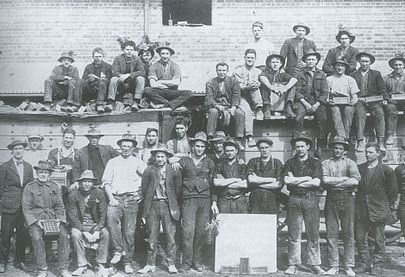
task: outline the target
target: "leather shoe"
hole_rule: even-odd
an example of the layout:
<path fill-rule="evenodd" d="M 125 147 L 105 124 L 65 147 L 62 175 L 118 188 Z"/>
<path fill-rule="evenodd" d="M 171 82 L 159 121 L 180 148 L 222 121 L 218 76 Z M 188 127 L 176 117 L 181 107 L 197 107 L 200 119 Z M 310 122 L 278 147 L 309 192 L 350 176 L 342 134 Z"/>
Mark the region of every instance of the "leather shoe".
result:
<path fill-rule="evenodd" d="M 72 273 L 73 276 L 80 276 L 84 273 L 86 272 L 87 268 L 87 266 L 83 266 L 79 267 L 74 271 Z"/>
<path fill-rule="evenodd" d="M 182 265 L 182 266 L 179 270 L 180 273 L 188 273 L 190 270 L 190 266 L 185 264 L 186 265 Z"/>
<path fill-rule="evenodd" d="M 0 264 L 0 273 L 4 273 L 6 270 L 6 266 L 4 264 Z"/>
<path fill-rule="evenodd" d="M 137 273 L 141 274 L 145 274 L 151 272 L 155 272 L 156 270 L 156 266 L 147 265 L 146 264 L 143 268 L 138 270 Z"/>
<path fill-rule="evenodd" d="M 291 266 L 289 266 L 284 272 L 285 274 L 290 275 L 295 275 L 298 271 L 298 267 L 293 265 Z"/>
<path fill-rule="evenodd" d="M 127 274 L 132 274 L 134 271 L 132 267 L 128 264 L 127 263 L 124 267 L 124 272 Z"/>
<path fill-rule="evenodd" d="M 204 266 L 201 264 L 197 263 L 194 265 L 194 269 L 198 272 L 203 272 L 204 270 Z"/>
<path fill-rule="evenodd" d="M 121 260 L 122 256 L 123 256 L 121 252 L 115 252 L 114 255 L 110 261 L 111 264 L 115 264 L 119 262 Z"/>
<path fill-rule="evenodd" d="M 339 273 L 339 268 L 337 267 L 332 267 L 327 271 L 326 270 L 325 275 L 338 275 Z"/>
<path fill-rule="evenodd" d="M 14 266 L 17 268 L 18 268 L 26 272 L 30 272 L 33 270 L 31 269 L 26 265 L 22 262 L 16 262 Z"/>
<path fill-rule="evenodd" d="M 356 274 L 353 270 L 352 268 L 348 267 L 347 269 L 346 267 L 344 271 L 347 276 L 351 277 L 355 277 L 356 275 Z"/>
<path fill-rule="evenodd" d="M 288 103 L 287 104 L 285 112 L 286 117 L 291 118 L 295 118 L 297 117 L 295 113 L 294 113 L 292 108 L 292 104 L 290 102 Z"/>
<path fill-rule="evenodd" d="M 324 275 L 325 273 L 325 271 L 319 266 L 312 266 L 311 270 L 312 272 L 313 273 L 317 275 Z"/>
<path fill-rule="evenodd" d="M 356 274 L 362 274 L 368 272 L 372 271 L 371 270 L 371 267 L 367 265 L 363 264 L 354 270 Z"/>
<path fill-rule="evenodd" d="M 178 271 L 176 267 L 174 266 L 176 265 L 169 265 L 168 267 L 168 271 L 170 274 L 174 274 L 178 273 Z"/>

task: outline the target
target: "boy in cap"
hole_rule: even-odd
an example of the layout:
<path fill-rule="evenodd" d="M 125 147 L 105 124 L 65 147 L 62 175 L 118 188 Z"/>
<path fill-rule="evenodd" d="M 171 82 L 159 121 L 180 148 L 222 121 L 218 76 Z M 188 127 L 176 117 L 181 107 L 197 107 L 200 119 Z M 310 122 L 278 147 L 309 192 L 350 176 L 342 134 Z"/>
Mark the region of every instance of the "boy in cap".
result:
<path fill-rule="evenodd" d="M 76 112 L 80 106 L 82 101 L 82 81 L 80 80 L 79 73 L 78 69 L 71 64 L 74 63 L 73 55 L 73 51 L 67 51 L 62 53 L 60 58 L 57 60 L 62 64 L 55 67 L 49 77 L 45 82 L 44 87 L 44 109 L 42 110 L 48 111 L 51 109 L 51 105 L 53 100 L 57 100 L 66 99 L 67 107 L 64 109 L 68 112 Z"/>
<path fill-rule="evenodd" d="M 177 269 L 175 265 L 176 253 L 175 237 L 176 229 L 176 224 L 180 217 L 180 213 L 179 206 L 177 202 L 177 198 L 181 190 L 181 175 L 179 171 L 174 171 L 168 163 L 168 158 L 173 155 L 165 147 L 159 147 L 150 151 L 154 158 L 154 163 L 146 168 L 142 177 L 142 196 L 144 204 L 142 219 L 146 224 L 148 232 L 149 245 L 147 253 L 147 264 L 137 272 L 143 274 L 156 271 L 156 258 L 158 251 L 158 246 L 160 230 L 160 225 L 162 223 L 163 231 L 167 239 L 166 249 L 166 261 L 168 265 L 168 273 L 177 273 Z"/>
<path fill-rule="evenodd" d="M 88 262 L 86 258 L 85 248 L 91 248 L 97 245 L 96 261 L 98 267 L 104 267 L 107 262 L 110 238 L 106 225 L 107 201 L 103 190 L 93 186 L 97 180 L 90 169 L 83 172 L 78 180 L 80 189 L 72 191 L 69 195 L 66 209 L 71 227 L 71 236 L 77 259 L 78 268 L 71 274 L 74 276 L 80 276 L 87 270 Z"/>
<path fill-rule="evenodd" d="M 214 137 L 209 140 L 210 144 L 210 152 L 207 156 L 213 161 L 215 165 L 217 165 L 219 161 L 225 157 L 225 154 L 223 144 L 226 138 L 225 132 L 221 131 L 217 131 L 214 136 Z"/>
<path fill-rule="evenodd" d="M 58 185 L 49 179 L 53 171 L 51 165 L 45 161 L 40 161 L 38 166 L 34 166 L 38 178 L 27 184 L 24 190 L 22 198 L 22 209 L 31 238 L 34 250 L 36 268 L 40 271 L 37 277 L 46 277 L 48 274 L 48 267 L 46 259 L 45 243 L 43 236 L 45 235 L 44 230 L 43 220 L 57 220 L 59 225 L 58 244 L 58 269 L 63 277 L 69 277 L 72 275 L 68 272 L 69 260 L 69 237 L 67 229 L 66 210 L 62 198 L 62 194 Z"/>
<path fill-rule="evenodd" d="M 328 275 L 337 275 L 339 272 L 339 251 L 338 247 L 339 231 L 339 225 L 341 227 L 344 249 L 344 271 L 347 276 L 355 276 L 353 269 L 355 261 L 354 227 L 355 207 L 355 194 L 360 178 L 360 174 L 357 166 L 355 162 L 345 157 L 345 153 L 348 149 L 349 145 L 345 137 L 341 137 L 337 136 L 332 143 L 333 145 L 333 157 L 322 162 L 323 181 L 324 187 L 327 191 L 326 203 L 324 208 L 326 222 L 328 249 L 328 257 L 330 269 L 325 273 Z"/>
<path fill-rule="evenodd" d="M 265 64 L 266 57 L 270 55 L 271 54 L 275 53 L 276 50 L 274 45 L 264 38 L 263 37 L 263 28 L 264 26 L 262 22 L 258 21 L 257 21 L 252 24 L 252 29 L 253 39 L 246 47 L 246 49 L 253 49 L 255 50 L 257 55 L 256 60 L 257 61 L 256 66 L 262 70 L 264 68 Z"/>
<path fill-rule="evenodd" d="M 355 37 L 348 28 L 342 27 L 344 26 L 339 26 L 339 30 L 337 36 L 336 34 L 336 39 L 340 45 L 334 48 L 329 49 L 327 55 L 323 64 L 322 69 L 328 76 L 335 74 L 335 63 L 336 59 L 345 60 L 349 65 L 345 71 L 345 74 L 348 75 L 356 70 L 357 63 L 356 56 L 359 52 L 359 50 L 351 45 L 354 41 Z"/>
<path fill-rule="evenodd" d="M 159 108 L 168 107 L 173 110 L 182 111 L 188 110 L 181 105 L 193 96 L 193 92 L 189 90 L 178 90 L 181 80 L 181 73 L 179 65 L 171 60 L 171 56 L 175 54 L 175 52 L 170 46 L 160 46 L 155 50 L 159 54 L 160 58 L 157 62 L 153 63 L 149 69 L 149 73 L 148 78 L 150 82 L 150 87 L 146 88 L 144 92 L 146 97 L 152 102 L 158 105 L 154 107 Z"/>
<path fill-rule="evenodd" d="M 0 165 L 0 196 L 2 200 L 0 203 L 1 221 L 0 234 L 0 273 L 6 272 L 7 263 L 9 260 L 10 240 L 14 233 L 14 229 L 16 229 L 16 242 L 15 265 L 19 268 L 26 270 L 25 264 L 25 248 L 29 243 L 29 236 L 26 227 L 24 226 L 25 222 L 22 211 L 22 195 L 24 187 L 33 180 L 33 166 L 24 160 L 24 148 L 27 147 L 27 143 L 20 140 L 15 140 L 6 147 L 11 151 L 12 158 L 6 162 Z"/>

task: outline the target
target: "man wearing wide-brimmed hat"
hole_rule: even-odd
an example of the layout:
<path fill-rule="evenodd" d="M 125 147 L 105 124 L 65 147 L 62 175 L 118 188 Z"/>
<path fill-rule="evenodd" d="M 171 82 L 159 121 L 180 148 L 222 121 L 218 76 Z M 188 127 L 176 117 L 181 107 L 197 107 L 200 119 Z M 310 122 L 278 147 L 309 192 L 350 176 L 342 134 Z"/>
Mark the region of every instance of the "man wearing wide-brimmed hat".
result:
<path fill-rule="evenodd" d="M 160 59 L 151 65 L 148 76 L 151 87 L 145 88 L 144 94 L 150 101 L 154 103 L 156 108 L 160 108 L 165 107 L 180 111 L 186 111 L 187 109 L 181 105 L 193 96 L 193 92 L 189 90 L 178 90 L 181 80 L 181 73 L 179 65 L 171 60 L 171 56 L 175 54 L 175 52 L 171 47 L 164 45 L 156 48 L 156 52 L 160 55 Z"/>
<path fill-rule="evenodd" d="M 330 269 L 325 273 L 328 275 L 335 275 L 339 273 L 339 251 L 338 247 L 339 229 L 339 225 L 341 227 L 344 250 L 343 260 L 344 272 L 349 276 L 355 276 L 353 269 L 355 262 L 354 228 L 355 206 L 355 194 L 360 178 L 360 174 L 357 166 L 355 162 L 344 156 L 349 147 L 349 143 L 345 137 L 338 136 L 332 141 L 333 149 L 333 157 L 322 162 L 323 180 L 324 187 L 327 191 L 326 203 L 324 208 L 325 213 L 328 247 L 328 258 Z"/>
<path fill-rule="evenodd" d="M 46 259 L 46 255 L 44 237 L 44 229 L 43 220 L 57 220 L 59 225 L 58 244 L 58 269 L 63 277 L 69 277 L 72 275 L 68 272 L 69 260 L 69 236 L 67 230 L 66 210 L 62 198 L 62 192 L 57 184 L 49 180 L 50 176 L 53 171 L 51 164 L 45 161 L 39 161 L 38 166 L 34 166 L 38 177 L 35 181 L 27 184 L 24 190 L 22 200 L 22 208 L 26 223 L 28 227 L 34 249 L 35 265 L 39 273 L 38 277 L 46 277 L 48 274 L 48 267 Z"/>
<path fill-rule="evenodd" d="M 176 249 L 175 240 L 176 226 L 177 222 L 180 218 L 180 212 L 177 198 L 181 191 L 182 179 L 179 171 L 174 171 L 172 167 L 168 164 L 168 158 L 173 155 L 165 146 L 160 146 L 150 151 L 154 158 L 154 163 L 146 168 L 142 177 L 142 197 L 144 201 L 144 205 L 142 218 L 146 223 L 148 232 L 149 244 L 147 256 L 147 264 L 137 272 L 143 274 L 156 271 L 156 257 L 158 253 L 158 249 L 160 229 L 160 225 L 162 224 L 163 231 L 167 239 L 166 246 L 166 261 L 169 273 L 177 273 L 177 269 L 175 265 L 176 257 Z"/>
<path fill-rule="evenodd" d="M 366 143 L 364 135 L 364 131 L 366 122 L 366 113 L 369 112 L 375 120 L 375 129 L 377 140 L 382 151 L 386 151 L 384 142 L 385 132 L 385 117 L 383 108 L 381 104 L 386 104 L 388 97 L 384 81 L 380 72 L 369 68 L 375 61 L 375 57 L 371 54 L 367 52 L 361 52 L 356 55 L 356 61 L 360 64 L 360 68 L 356 71 L 351 73 L 350 76 L 354 78 L 360 90 L 358 94 L 359 100 L 355 106 L 354 122 L 356 127 L 357 151 L 360 152 L 364 152 Z M 367 102 L 366 98 L 371 96 L 382 96 L 384 100 L 377 102 Z"/>
<path fill-rule="evenodd" d="M 121 154 L 107 162 L 102 179 L 102 183 L 108 198 L 109 202 L 107 213 L 107 223 L 110 231 L 113 256 L 110 262 L 112 264 L 116 264 L 122 259 L 125 273 L 129 274 L 133 273 L 133 269 L 130 264 L 134 253 L 135 239 L 136 221 L 140 203 L 142 201 L 141 184 L 141 178 L 147 165 L 143 161 L 133 155 L 133 151 L 137 144 L 136 138 L 128 133 L 122 136 L 117 143 L 121 150 Z"/>
<path fill-rule="evenodd" d="M 301 241 L 302 225 L 304 220 L 307 238 L 307 244 L 306 249 L 308 257 L 307 263 L 315 274 L 322 274 L 326 272 L 320 267 L 321 263 L 321 259 L 319 241 L 319 231 L 320 217 L 319 200 L 316 194 L 320 187 L 322 179 L 322 166 L 320 161 L 310 156 L 308 152 L 313 146 L 312 140 L 303 135 L 291 139 L 290 143 L 292 147 L 296 152 L 295 156 L 286 161 L 283 168 L 282 177 L 290 192 L 288 204 L 288 267 L 285 273 L 291 275 L 296 274 L 301 263 Z"/>
<path fill-rule="evenodd" d="M 259 138 L 256 144 L 261 156 L 250 159 L 247 165 L 247 177 L 249 184 L 249 189 L 252 191 L 249 200 L 252 214 L 277 214 L 279 206 L 277 196 L 282 186 L 281 184 L 282 163 L 279 159 L 273 158 L 271 154 L 273 142 L 270 138 Z"/>
<path fill-rule="evenodd" d="M 336 39 L 340 45 L 334 48 L 329 49 L 327 55 L 323 64 L 322 69 L 328 76 L 335 74 L 335 69 L 334 64 L 337 59 L 344 59 L 350 66 L 345 70 L 345 74 L 349 75 L 352 71 L 353 73 L 356 69 L 357 63 L 356 56 L 359 50 L 351 45 L 354 41 L 355 37 L 349 29 L 343 26 L 339 26 L 339 30 L 337 36 L 336 34 Z"/>
<path fill-rule="evenodd" d="M 219 161 L 225 157 L 225 154 L 223 144 L 226 138 L 225 132 L 221 131 L 217 131 L 214 136 L 213 138 L 209 139 L 210 147 L 210 151 L 211 152 L 206 155 L 214 162 L 215 166 Z"/>
<path fill-rule="evenodd" d="M 391 99 L 391 95 L 401 95 L 405 96 L 405 73 L 404 69 L 405 63 L 405 59 L 404 54 L 397 54 L 387 62 L 394 71 L 384 77 L 387 93 L 389 96 L 387 105 L 385 106 L 386 124 L 386 137 L 387 135 L 386 144 L 388 145 L 392 145 L 394 141 L 393 140 L 393 136 L 396 131 L 399 110 L 405 111 L 405 101 L 395 101 Z"/>
<path fill-rule="evenodd" d="M 44 106 L 44 110 L 49 111 L 51 108 L 52 101 L 57 100 L 66 99 L 67 107 L 64 109 L 68 112 L 76 112 L 80 106 L 82 101 L 82 82 L 79 76 L 79 71 L 75 66 L 71 65 L 74 61 L 73 55 L 73 51 L 64 51 L 58 61 L 62 64 L 55 67 L 49 77 L 45 82 L 44 87 L 44 100 L 45 104 Z"/>
<path fill-rule="evenodd" d="M 334 123 L 335 133 L 339 136 L 349 139 L 353 119 L 354 107 L 358 100 L 357 94 L 359 91 L 356 81 L 351 77 L 346 75 L 345 72 L 350 66 L 344 59 L 337 59 L 334 63 L 335 73 L 327 78 L 329 91 L 328 100 L 328 107 L 330 110 L 333 123 Z M 334 102 L 339 99 L 346 99 L 347 103 L 345 104 L 341 103 L 337 104 Z"/>
<path fill-rule="evenodd" d="M 110 238 L 106 223 L 106 216 L 108 204 L 103 190 L 94 186 L 97 180 L 90 169 L 83 172 L 78 180 L 80 189 L 72 191 L 69 195 L 66 208 L 67 214 L 71 227 L 71 236 L 77 259 L 78 268 L 72 273 L 75 276 L 80 276 L 87 270 L 88 262 L 86 257 L 85 248 L 97 247 L 96 262 L 98 267 L 104 267 L 107 262 Z"/>
<path fill-rule="evenodd" d="M 0 195 L 1 199 L 0 204 L 1 219 L 0 236 L 0 273 L 4 273 L 9 260 L 10 240 L 14 233 L 14 229 L 16 229 L 16 244 L 15 263 L 17 267 L 25 269 L 25 247 L 29 242 L 29 238 L 27 230 L 24 225 L 24 219 L 21 206 L 21 200 L 24 187 L 33 180 L 33 170 L 32 165 L 24 160 L 24 148 L 27 147 L 27 142 L 19 140 L 13 140 L 7 147 L 11 152 L 12 158 L 6 162 L 0 165 Z"/>
<path fill-rule="evenodd" d="M 149 70 L 152 64 L 152 60 L 155 54 L 154 48 L 151 46 L 144 45 L 139 47 L 138 54 L 143 64 L 145 72 L 146 79 L 145 80 L 145 87 L 150 87 L 150 82 L 148 78 L 149 74 Z"/>

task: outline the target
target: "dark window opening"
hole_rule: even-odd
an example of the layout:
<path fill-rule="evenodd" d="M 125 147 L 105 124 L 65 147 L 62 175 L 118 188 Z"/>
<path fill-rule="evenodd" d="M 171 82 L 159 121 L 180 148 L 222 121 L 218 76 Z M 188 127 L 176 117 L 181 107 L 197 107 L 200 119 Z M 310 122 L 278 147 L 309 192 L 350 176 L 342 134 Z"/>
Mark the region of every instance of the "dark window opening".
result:
<path fill-rule="evenodd" d="M 173 26 L 180 21 L 187 21 L 188 24 L 197 24 L 212 25 L 212 0 L 162 0 L 163 10 L 163 25 L 169 25 L 169 21 L 171 18 Z"/>

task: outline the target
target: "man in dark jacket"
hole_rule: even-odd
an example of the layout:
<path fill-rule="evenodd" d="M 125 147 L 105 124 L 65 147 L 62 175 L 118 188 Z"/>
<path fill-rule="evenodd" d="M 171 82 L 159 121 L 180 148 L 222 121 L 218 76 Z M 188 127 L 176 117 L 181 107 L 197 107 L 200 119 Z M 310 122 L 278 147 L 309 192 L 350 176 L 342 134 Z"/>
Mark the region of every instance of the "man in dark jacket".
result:
<path fill-rule="evenodd" d="M 79 189 L 73 191 L 69 194 L 67 206 L 67 215 L 72 228 L 71 232 L 71 236 L 76 254 L 78 268 L 72 274 L 75 276 L 81 276 L 87 269 L 88 262 L 85 255 L 85 247 L 91 247 L 98 243 L 96 258 L 97 265 L 103 268 L 107 261 L 109 246 L 109 232 L 105 226 L 107 209 L 107 203 L 104 191 L 93 186 L 94 182 L 97 181 L 91 170 L 85 170 L 77 181 L 80 182 Z"/>
<path fill-rule="evenodd" d="M 28 244 L 29 238 L 27 230 L 24 225 L 25 220 L 24 219 L 21 207 L 21 202 L 23 190 L 26 184 L 33 180 L 33 170 L 32 165 L 23 160 L 24 148 L 27 147 L 27 143 L 19 140 L 15 140 L 6 147 L 11 150 L 12 158 L 0 166 L 0 204 L 1 220 L 0 243 L 0 273 L 4 273 L 9 259 L 10 241 L 11 237 L 13 236 L 14 228 L 16 228 L 16 251 L 15 262 L 17 266 L 23 269 L 25 268 L 25 246 Z"/>
<path fill-rule="evenodd" d="M 386 90 L 385 84 L 380 72 L 375 70 L 370 69 L 370 67 L 375 61 L 375 57 L 367 52 L 361 52 L 356 55 L 356 60 L 360 63 L 360 68 L 356 71 L 351 73 L 350 76 L 354 78 L 360 90 L 358 94 L 359 100 L 355 106 L 354 122 L 356 126 L 357 148 L 355 149 L 359 152 L 364 152 L 366 143 L 364 136 L 364 132 L 366 121 L 366 113 L 369 112 L 375 119 L 375 128 L 377 140 L 379 144 L 379 148 L 383 151 L 385 151 L 384 139 L 385 135 L 385 117 L 383 108 L 381 104 L 385 104 L 388 97 Z M 382 99 L 370 102 L 370 98 L 368 98 L 374 96 L 381 96 Z"/>
<path fill-rule="evenodd" d="M 178 273 L 175 266 L 176 252 L 175 240 L 176 224 L 180 217 L 179 207 L 177 201 L 177 196 L 181 188 L 181 175 L 179 171 L 174 171 L 171 166 L 167 163 L 168 159 L 172 155 L 165 147 L 159 147 L 150 151 L 154 157 L 155 163 L 147 168 L 143 174 L 141 186 L 142 190 L 142 196 L 144 200 L 144 206 L 142 220 L 146 221 L 149 237 L 149 245 L 147 259 L 147 264 L 137 272 L 143 274 L 156 271 L 156 258 L 158 247 L 158 241 L 160 230 L 160 223 L 162 223 L 163 230 L 167 238 L 167 243 L 166 248 L 168 269 L 169 273 Z"/>
<path fill-rule="evenodd" d="M 97 47 L 92 50 L 93 63 L 86 65 L 82 78 L 84 83 L 82 100 L 85 101 L 96 100 L 96 108 L 97 112 L 104 112 L 104 102 L 106 99 L 108 86 L 111 78 L 113 75 L 113 69 L 111 65 L 103 61 L 104 56 L 105 54 L 103 48 Z"/>
<path fill-rule="evenodd" d="M 371 267 L 369 259 L 368 234 L 371 228 L 375 234 L 374 265 L 374 269 L 378 268 L 385 252 L 385 240 L 384 231 L 387 218 L 390 218 L 391 212 L 397 210 L 397 197 L 398 193 L 397 188 L 397 182 L 394 170 L 387 165 L 380 163 L 378 159 L 381 152 L 378 143 L 368 143 L 365 150 L 366 162 L 359 165 L 359 171 L 361 175 L 361 179 L 358 186 L 358 191 L 356 197 L 356 238 L 360 261 L 360 266 L 356 269 L 356 273 L 364 273 L 370 271 Z M 376 275 L 382 276 L 380 273 Z"/>

